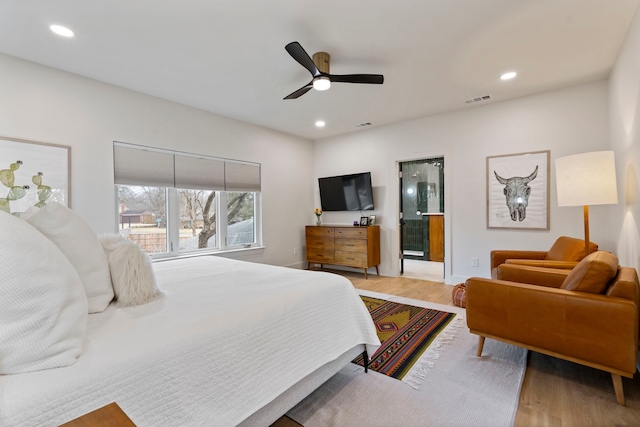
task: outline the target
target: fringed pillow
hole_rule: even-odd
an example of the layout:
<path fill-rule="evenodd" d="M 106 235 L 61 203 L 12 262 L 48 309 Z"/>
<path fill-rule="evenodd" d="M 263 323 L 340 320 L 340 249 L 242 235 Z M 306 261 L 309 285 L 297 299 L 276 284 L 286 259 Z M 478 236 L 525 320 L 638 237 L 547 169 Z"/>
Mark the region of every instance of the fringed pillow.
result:
<path fill-rule="evenodd" d="M 151 260 L 148 254 L 135 242 L 126 239 L 118 235 L 101 235 L 99 239 L 107 256 L 113 288 L 118 305 L 125 306 L 133 306 L 147 303 L 163 294 L 157 287 Z"/>

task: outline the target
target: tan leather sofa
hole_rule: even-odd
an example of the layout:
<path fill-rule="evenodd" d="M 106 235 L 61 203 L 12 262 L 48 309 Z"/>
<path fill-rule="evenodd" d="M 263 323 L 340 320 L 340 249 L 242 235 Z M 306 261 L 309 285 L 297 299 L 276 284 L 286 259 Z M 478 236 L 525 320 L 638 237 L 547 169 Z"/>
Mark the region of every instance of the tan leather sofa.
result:
<path fill-rule="evenodd" d="M 548 251 L 514 250 L 494 250 L 490 252 L 491 273 L 493 279 L 510 280 L 517 278 L 517 273 L 521 272 L 526 275 L 530 271 L 535 273 L 536 269 L 532 270 L 526 267 L 565 269 L 573 269 L 585 256 L 585 243 L 583 239 L 578 239 L 565 236 L 560 236 Z M 589 242 L 589 254 L 597 251 L 598 247 L 597 243 Z M 509 278 L 501 277 L 501 267 L 508 270 Z M 524 278 L 521 280 L 515 280 L 524 283 L 529 283 Z M 564 278 L 564 276 L 558 285 L 558 287 Z"/>
<path fill-rule="evenodd" d="M 467 302 L 467 324 L 471 332 L 479 336 L 477 355 L 481 356 L 485 338 L 494 339 L 556 357 L 606 371 L 611 373 L 618 404 L 624 405 L 624 396 L 621 376 L 632 378 L 635 373 L 638 355 L 638 335 L 640 287 L 636 270 L 628 267 L 618 267 L 618 258 L 608 252 L 598 251 L 587 256 L 568 272 L 560 287 L 545 286 L 543 273 L 537 274 L 538 284 L 528 284 L 509 281 L 474 277 L 466 280 Z"/>

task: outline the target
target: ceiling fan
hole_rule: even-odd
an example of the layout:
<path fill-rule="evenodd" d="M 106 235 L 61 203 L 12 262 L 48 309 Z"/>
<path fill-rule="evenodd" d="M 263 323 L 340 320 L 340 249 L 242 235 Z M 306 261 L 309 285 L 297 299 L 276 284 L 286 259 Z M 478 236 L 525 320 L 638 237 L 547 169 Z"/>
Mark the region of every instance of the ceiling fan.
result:
<path fill-rule="evenodd" d="M 285 48 L 292 57 L 312 74 L 312 79 L 308 84 L 288 95 L 283 99 L 295 99 L 301 96 L 313 88 L 317 90 L 327 90 L 332 82 L 356 83 L 373 84 L 382 84 L 384 80 L 383 75 L 375 74 L 360 74 L 338 75 L 330 74 L 329 69 L 330 55 L 325 52 L 319 52 L 314 54 L 312 59 L 298 42 L 294 41 L 286 45 Z"/>

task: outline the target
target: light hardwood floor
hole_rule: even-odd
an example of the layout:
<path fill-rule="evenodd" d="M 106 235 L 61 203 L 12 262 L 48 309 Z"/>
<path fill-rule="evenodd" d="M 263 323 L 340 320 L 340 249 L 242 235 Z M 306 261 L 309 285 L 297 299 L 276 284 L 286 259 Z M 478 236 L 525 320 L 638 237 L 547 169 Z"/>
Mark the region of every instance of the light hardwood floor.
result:
<path fill-rule="evenodd" d="M 518 427 L 539 426 L 569 427 L 580 426 L 640 426 L 640 374 L 636 374 L 633 379 L 623 378 L 623 384 L 626 402 L 625 407 L 617 405 L 610 374 L 605 372 L 530 351 L 514 426 Z M 370 275 L 367 281 L 362 274 L 349 272 L 333 271 L 348 278 L 356 288 L 449 305 L 453 305 L 451 298 L 452 286 L 436 282 L 430 282 L 414 279 L 398 278 Z M 284 416 L 271 427 L 294 427 L 300 425 Z"/>

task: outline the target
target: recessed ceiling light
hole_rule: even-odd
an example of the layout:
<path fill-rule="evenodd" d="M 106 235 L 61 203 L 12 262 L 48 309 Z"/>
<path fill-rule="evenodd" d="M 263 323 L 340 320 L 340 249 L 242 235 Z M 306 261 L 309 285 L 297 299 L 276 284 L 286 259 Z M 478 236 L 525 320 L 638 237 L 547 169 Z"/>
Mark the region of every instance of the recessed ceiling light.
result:
<path fill-rule="evenodd" d="M 516 72 L 509 72 L 502 74 L 500 77 L 501 80 L 509 80 L 515 78 L 517 74 Z"/>
<path fill-rule="evenodd" d="M 319 120 L 315 122 L 315 126 L 318 127 L 323 127 L 325 126 L 325 122 L 321 120 Z"/>
<path fill-rule="evenodd" d="M 64 37 L 72 37 L 74 36 L 74 32 L 68 28 L 63 26 L 57 25 L 51 25 L 50 27 L 51 31 L 52 31 L 57 34 Z"/>

